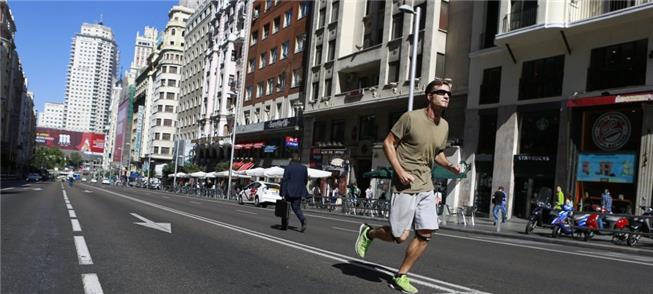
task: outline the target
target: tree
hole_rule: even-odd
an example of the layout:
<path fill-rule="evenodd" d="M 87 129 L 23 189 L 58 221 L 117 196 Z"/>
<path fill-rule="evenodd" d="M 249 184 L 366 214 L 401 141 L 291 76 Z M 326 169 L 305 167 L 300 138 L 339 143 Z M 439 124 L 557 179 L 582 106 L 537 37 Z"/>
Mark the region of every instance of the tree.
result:
<path fill-rule="evenodd" d="M 54 148 L 41 147 L 36 149 L 34 153 L 30 164 L 32 168 L 37 170 L 44 169 L 63 168 L 65 165 L 65 158 L 60 149 Z"/>
<path fill-rule="evenodd" d="M 83 159 L 79 152 L 75 152 L 71 153 L 69 158 L 69 162 L 73 167 L 78 168 L 80 167 L 83 161 Z"/>
<path fill-rule="evenodd" d="M 215 171 L 223 171 L 228 169 L 229 167 L 229 161 L 221 161 L 223 162 L 218 162 L 215 167 Z"/>
<path fill-rule="evenodd" d="M 200 171 L 200 167 L 196 164 L 190 163 L 185 165 L 181 168 L 183 169 L 185 173 L 191 173 L 195 172 Z"/>

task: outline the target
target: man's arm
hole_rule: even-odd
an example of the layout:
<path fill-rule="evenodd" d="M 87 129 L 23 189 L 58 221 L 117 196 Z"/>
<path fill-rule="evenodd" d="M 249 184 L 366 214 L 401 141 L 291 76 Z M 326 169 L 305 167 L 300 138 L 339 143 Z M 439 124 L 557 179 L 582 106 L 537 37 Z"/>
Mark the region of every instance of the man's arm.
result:
<path fill-rule="evenodd" d="M 445 153 L 441 151 L 436 157 L 435 160 L 436 163 L 441 166 L 448 170 L 457 175 L 460 174 L 460 167 L 457 165 L 449 162 L 449 161 L 444 154 Z"/>
<path fill-rule="evenodd" d="M 406 172 L 400 164 L 397 157 L 396 148 L 397 143 L 398 144 L 399 140 L 391 131 L 387 136 L 383 143 L 384 149 L 385 154 L 397 175 L 401 183 L 406 185 L 414 181 L 414 177 L 410 174 Z"/>

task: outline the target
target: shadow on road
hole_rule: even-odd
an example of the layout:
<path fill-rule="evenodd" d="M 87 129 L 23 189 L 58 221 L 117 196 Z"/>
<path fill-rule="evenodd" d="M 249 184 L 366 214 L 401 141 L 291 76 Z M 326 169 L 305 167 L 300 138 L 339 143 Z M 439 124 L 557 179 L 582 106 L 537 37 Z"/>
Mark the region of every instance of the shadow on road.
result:
<path fill-rule="evenodd" d="M 356 261 L 351 261 L 348 263 L 343 263 L 335 264 L 332 266 L 341 270 L 343 274 L 351 276 L 355 276 L 362 279 L 373 282 L 384 282 L 390 283 L 392 277 L 385 273 L 378 271 L 376 265 L 369 264 Z"/>
<path fill-rule="evenodd" d="M 283 230 L 282 227 L 282 225 L 278 224 L 274 224 L 276 225 L 271 225 L 270 228 L 278 230 Z M 290 230 L 299 231 L 299 229 L 297 227 L 293 226 L 288 226 L 287 229 Z"/>

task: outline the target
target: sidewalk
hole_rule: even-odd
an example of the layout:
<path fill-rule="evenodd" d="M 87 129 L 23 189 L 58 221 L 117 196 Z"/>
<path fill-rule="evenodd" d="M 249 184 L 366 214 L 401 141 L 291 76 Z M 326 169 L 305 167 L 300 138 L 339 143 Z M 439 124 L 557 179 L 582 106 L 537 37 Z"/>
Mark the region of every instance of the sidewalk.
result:
<path fill-rule="evenodd" d="M 500 232 L 488 217 L 475 217 L 475 225 L 472 226 L 470 217 L 466 217 L 467 227 L 462 223 L 462 219 L 457 220 L 457 216 L 445 216 L 446 220 L 440 224 L 440 229 L 499 237 L 509 238 L 564 245 L 593 249 L 609 250 L 613 252 L 653 256 L 653 240 L 648 238 L 642 237 L 639 242 L 635 247 L 629 247 L 625 242 L 612 243 L 612 235 L 595 235 L 590 241 L 584 241 L 572 238 L 568 236 L 561 236 L 555 239 L 551 235 L 551 229 L 547 228 L 537 228 L 529 234 L 523 233 L 528 220 L 520 219 L 512 219 L 500 226 Z M 345 215 L 339 212 L 329 212 L 325 210 L 312 208 L 308 208 L 307 211 L 324 214 L 336 214 Z M 379 221 L 386 221 L 385 218 L 374 217 L 355 215 L 346 215 L 353 218 L 372 219 Z"/>

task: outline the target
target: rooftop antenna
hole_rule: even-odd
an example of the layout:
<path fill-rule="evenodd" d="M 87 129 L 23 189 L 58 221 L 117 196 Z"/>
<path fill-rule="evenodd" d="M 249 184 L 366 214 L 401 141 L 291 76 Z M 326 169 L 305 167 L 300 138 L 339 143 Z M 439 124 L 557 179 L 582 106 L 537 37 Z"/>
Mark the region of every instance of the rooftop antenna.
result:
<path fill-rule="evenodd" d="M 103 25 L 103 14 L 100 15 L 100 20 L 98 24 L 101 25 Z"/>

